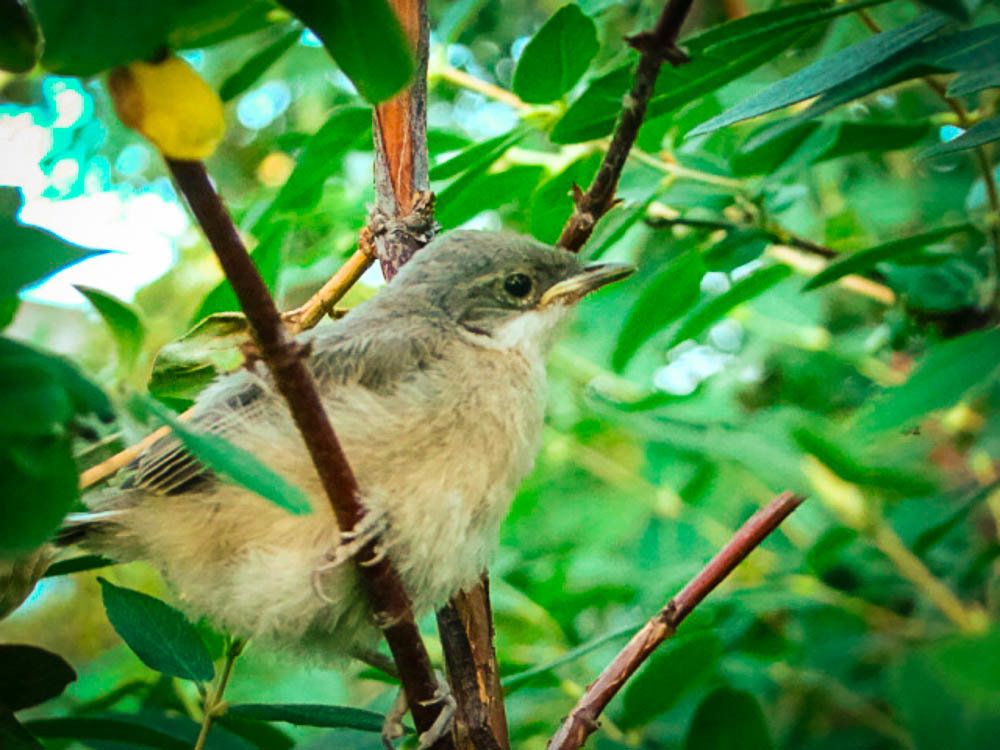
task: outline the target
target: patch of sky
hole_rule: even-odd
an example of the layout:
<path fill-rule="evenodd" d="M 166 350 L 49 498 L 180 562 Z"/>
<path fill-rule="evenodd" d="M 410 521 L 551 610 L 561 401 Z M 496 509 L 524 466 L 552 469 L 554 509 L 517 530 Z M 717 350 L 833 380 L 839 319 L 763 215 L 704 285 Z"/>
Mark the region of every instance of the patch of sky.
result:
<path fill-rule="evenodd" d="M 286 111 L 291 102 L 291 91 L 288 85 L 282 81 L 274 80 L 268 82 L 244 95 L 240 100 L 237 107 L 237 118 L 244 127 L 255 130 L 264 128 Z"/>

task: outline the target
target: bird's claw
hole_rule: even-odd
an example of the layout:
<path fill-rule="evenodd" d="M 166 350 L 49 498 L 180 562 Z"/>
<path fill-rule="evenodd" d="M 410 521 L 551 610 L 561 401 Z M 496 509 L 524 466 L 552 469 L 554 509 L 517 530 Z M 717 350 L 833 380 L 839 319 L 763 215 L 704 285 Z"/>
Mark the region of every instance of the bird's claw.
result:
<path fill-rule="evenodd" d="M 328 603 L 334 603 L 323 591 L 321 578 L 323 574 L 336 569 L 353 558 L 368 544 L 383 534 L 388 527 L 388 523 L 384 513 L 369 510 L 351 530 L 341 532 L 339 544 L 325 554 L 325 560 L 312 571 L 311 580 L 314 591 L 319 598 Z M 373 557 L 358 564 L 368 566 L 375 565 L 385 557 L 386 553 L 384 543 L 375 546 Z"/>
<path fill-rule="evenodd" d="M 428 750 L 451 730 L 457 705 L 446 683 L 438 675 L 438 686 L 433 699 L 421 701 L 421 705 L 428 706 L 441 703 L 441 710 L 430 728 L 418 736 L 417 750 Z M 394 750 L 393 742 L 406 732 L 401 720 L 408 710 L 405 694 L 401 689 L 385 718 L 381 733 L 383 745 L 388 750 Z"/>

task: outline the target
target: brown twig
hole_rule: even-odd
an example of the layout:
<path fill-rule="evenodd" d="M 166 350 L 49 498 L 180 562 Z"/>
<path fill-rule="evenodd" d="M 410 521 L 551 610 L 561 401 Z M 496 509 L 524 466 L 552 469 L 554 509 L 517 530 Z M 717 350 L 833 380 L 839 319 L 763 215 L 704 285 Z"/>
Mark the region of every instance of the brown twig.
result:
<path fill-rule="evenodd" d="M 341 529 L 349 532 L 366 513 L 359 501 L 357 483 L 325 412 L 314 382 L 302 360 L 302 349 L 286 337 L 281 317 L 208 175 L 202 163 L 167 159 L 167 165 L 216 254 L 249 322 L 260 352 L 300 431 Z M 409 598 L 396 571 L 386 558 L 378 559 L 374 541 L 365 546 L 357 556 L 362 584 L 397 665 L 415 724 L 421 732 L 431 727 L 440 710 L 436 701 L 437 682 L 413 616 Z M 434 747 L 453 748 L 450 736 L 442 738 Z"/>
<path fill-rule="evenodd" d="M 803 502 L 804 498 L 786 491 L 751 517 L 732 538 L 676 596 L 636 634 L 588 688 L 548 745 L 548 750 L 571 750 L 582 747 L 588 736 L 598 728 L 597 717 L 630 677 L 658 646 L 673 635 L 686 616 L 715 588 L 791 513 Z"/>
<path fill-rule="evenodd" d="M 675 41 L 694 0 L 669 0 L 663 9 L 653 29 L 639 33 L 627 38 L 628 43 L 641 53 L 633 87 L 625 99 L 623 110 L 602 163 L 587 193 L 574 186 L 574 211 L 564 226 L 557 245 L 573 252 L 578 252 L 590 236 L 597 222 L 615 203 L 615 192 L 624 165 L 637 136 L 662 63 L 667 61 L 676 66 L 688 61 L 686 54 L 677 47 Z"/>

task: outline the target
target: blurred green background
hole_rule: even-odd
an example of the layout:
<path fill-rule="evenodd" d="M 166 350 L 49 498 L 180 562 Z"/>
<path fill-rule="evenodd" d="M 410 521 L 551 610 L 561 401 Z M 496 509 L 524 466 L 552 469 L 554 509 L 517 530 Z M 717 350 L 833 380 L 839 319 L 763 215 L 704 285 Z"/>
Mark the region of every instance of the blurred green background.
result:
<path fill-rule="evenodd" d="M 637 262 L 636 276 L 587 299 L 551 357 L 549 415 L 538 465 L 514 501 L 491 572 L 499 661 L 505 677 L 513 748 L 540 749 L 586 686 L 639 625 L 664 605 L 754 511 L 784 489 L 810 498 L 703 604 L 612 703 L 590 745 L 596 748 L 986 748 L 1000 733 L 1000 544 L 998 334 L 994 139 L 1000 76 L 1000 16 L 994 3 L 895 0 L 851 9 L 834 3 L 733 1 L 695 4 L 681 38 L 694 61 L 663 73 L 614 207 L 583 251 L 586 256 Z M 117 402 L 148 387 L 167 405 L 183 410 L 214 369 L 233 365 L 231 350 L 174 345 L 169 363 L 156 354 L 209 314 L 237 309 L 210 251 L 181 206 L 155 150 L 114 118 L 103 75 L 75 78 L 50 61 L 23 74 L 0 73 L 0 183 L 21 189 L 2 193 L 6 220 L 48 227 L 72 243 L 119 251 L 81 264 L 23 292 L 6 335 L 70 357 Z M 429 141 L 442 227 L 508 228 L 554 242 L 571 209 L 570 186 L 590 183 L 636 60 L 621 38 L 652 23 L 660 7 L 652 2 L 586 0 L 576 13 L 544 0 L 430 2 Z M 315 36 L 282 7 L 212 1 L 171 38 L 185 59 L 226 97 L 228 132 L 208 166 L 282 309 L 301 304 L 353 250 L 373 197 L 370 118 L 364 102 Z M 36 644 L 64 656 L 79 674 L 61 697 L 18 713 L 19 721 L 114 714 L 186 739 L 198 714 L 195 685 L 149 670 L 122 642 L 106 620 L 96 576 L 173 601 L 154 570 L 135 564 L 46 579 L 25 606 L 0 624 L 0 642 Z M 298 663 L 250 645 L 226 694 L 231 703 L 328 703 L 386 711 L 393 691 L 356 667 Z M 378 748 L 378 734 L 291 726 L 238 732 L 235 724 L 213 730 L 208 747 Z M 147 428 L 125 415 L 96 442 L 75 441 L 82 468 L 138 440 Z M 552 33 L 568 28 L 562 64 L 536 62 L 529 41 L 549 18 Z M 689 131 L 756 95 L 766 116 L 698 134 Z M 118 299 L 110 328 L 72 284 L 87 284 Z M 45 739 L 46 747 L 121 747 L 105 739 Z M 345 300 L 350 306 L 382 283 L 375 270 Z M 960 149 L 972 124 L 983 123 L 982 151 Z M 924 29 L 903 40 L 873 34 L 906 26 Z M 422 620 L 432 654 L 440 656 L 430 615 Z M 840 53 L 839 60 L 794 80 L 789 76 Z M 203 636 L 217 657 L 220 642 L 203 623 Z M 556 49 L 539 33 L 535 58 Z"/>

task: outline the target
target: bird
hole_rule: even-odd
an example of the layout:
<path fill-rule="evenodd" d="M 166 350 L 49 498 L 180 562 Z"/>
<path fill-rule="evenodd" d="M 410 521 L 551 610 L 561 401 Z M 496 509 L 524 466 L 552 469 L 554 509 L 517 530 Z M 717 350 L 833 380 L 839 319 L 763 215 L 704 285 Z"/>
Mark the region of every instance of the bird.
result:
<path fill-rule="evenodd" d="M 478 583 L 497 539 L 499 526 L 540 448 L 546 389 L 545 360 L 561 325 L 581 297 L 634 271 L 628 264 L 584 264 L 577 255 L 514 233 L 456 230 L 442 234 L 413 256 L 390 282 L 339 320 L 326 322 L 298 337 L 325 409 L 357 480 L 360 500 L 368 511 L 365 534 L 379 538 L 379 549 L 395 566 L 418 614 L 441 606 L 455 593 Z M 305 445 L 267 369 L 258 362 L 218 378 L 197 397 L 189 428 L 217 435 L 250 452 L 306 494 L 312 513 L 297 516 L 210 471 L 173 435 L 162 437 L 125 469 L 122 483 L 84 498 L 89 510 L 71 516 L 55 540 L 120 561 L 147 560 L 159 568 L 189 615 L 206 618 L 234 636 L 266 641 L 305 653 L 364 657 L 376 648 L 380 636 L 352 565 L 342 564 L 351 543 L 340 531 Z"/>

